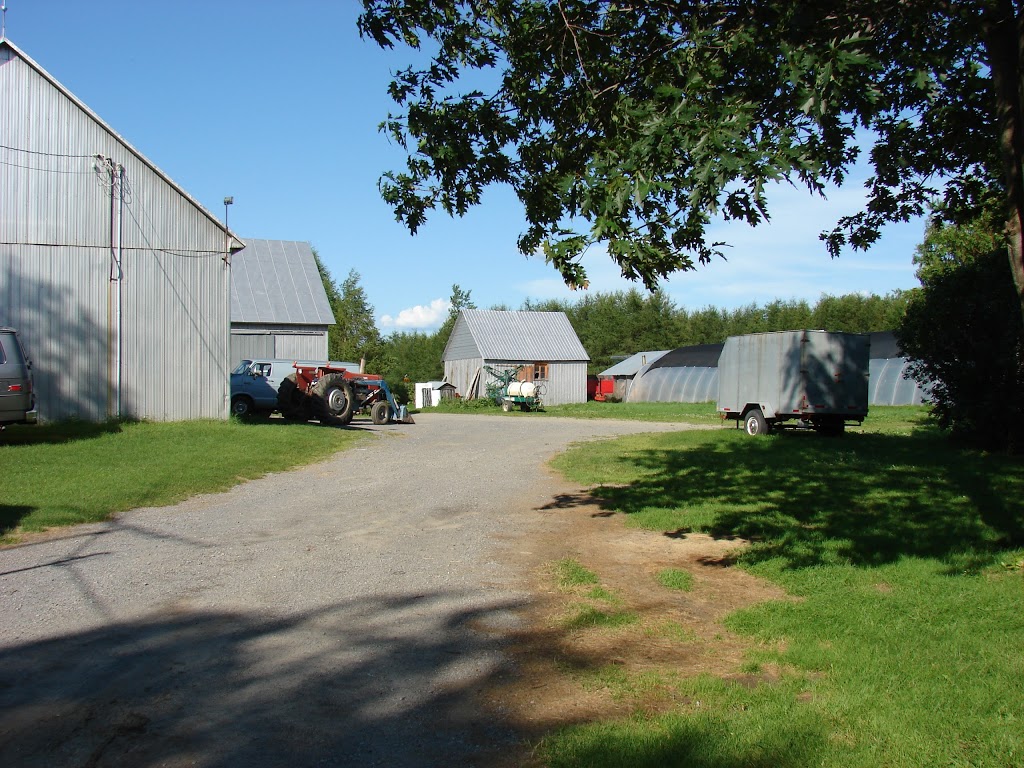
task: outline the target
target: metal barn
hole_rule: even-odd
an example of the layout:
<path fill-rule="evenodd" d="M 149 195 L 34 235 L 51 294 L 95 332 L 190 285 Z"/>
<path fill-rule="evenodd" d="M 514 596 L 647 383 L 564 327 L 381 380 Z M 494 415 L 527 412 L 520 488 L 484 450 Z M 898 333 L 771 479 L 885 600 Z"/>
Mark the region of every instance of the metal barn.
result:
<path fill-rule="evenodd" d="M 219 221 L 42 68 L 6 39 L 0 39 L 0 115 L 4 115 L 0 150 L 0 324 L 18 327 L 33 361 L 40 419 L 127 417 L 162 420 L 228 417 L 230 260 L 232 252 L 243 246 Z"/>
<path fill-rule="evenodd" d="M 329 325 L 336 324 L 311 246 L 308 242 L 245 239 L 246 247 L 235 255 L 232 260 L 230 363 L 231 367 L 244 358 L 326 360 L 328 356 L 327 334 Z"/>
<path fill-rule="evenodd" d="M 590 359 L 565 314 L 561 312 L 463 310 L 458 316 L 442 356 L 445 380 L 455 385 L 457 392 L 465 398 L 486 396 L 486 384 L 494 381 L 485 366 L 501 370 L 522 364 L 521 380 L 533 381 L 541 386 L 544 405 L 555 405 L 586 402 L 587 364 Z"/>

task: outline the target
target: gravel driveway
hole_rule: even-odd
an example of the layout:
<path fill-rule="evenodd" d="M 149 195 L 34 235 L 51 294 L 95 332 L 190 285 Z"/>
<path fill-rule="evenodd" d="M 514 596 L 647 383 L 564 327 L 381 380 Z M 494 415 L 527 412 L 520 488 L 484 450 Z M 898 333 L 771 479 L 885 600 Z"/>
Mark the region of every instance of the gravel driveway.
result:
<path fill-rule="evenodd" d="M 105 524 L 72 528 L 60 537 L 0 551 L 0 766 L 433 766 L 514 764 L 518 736 L 475 705 L 474 694 L 496 675 L 507 672 L 502 633 L 517 626 L 517 611 L 528 599 L 521 573 L 497 555 L 503 537 L 527 536 L 538 509 L 566 486 L 542 465 L 572 441 L 619 434 L 680 429 L 683 425 L 520 417 L 419 414 L 415 425 L 356 426 L 375 433 L 355 448 L 309 467 L 248 482 L 227 493 L 198 497 L 176 506 L 135 510 Z"/>

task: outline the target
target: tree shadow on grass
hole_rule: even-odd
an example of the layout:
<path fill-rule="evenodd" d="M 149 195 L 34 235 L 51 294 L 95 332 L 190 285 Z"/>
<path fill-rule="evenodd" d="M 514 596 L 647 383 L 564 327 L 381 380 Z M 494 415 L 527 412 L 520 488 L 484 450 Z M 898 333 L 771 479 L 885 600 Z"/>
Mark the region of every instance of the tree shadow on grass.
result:
<path fill-rule="evenodd" d="M 1024 475 L 1020 459 L 967 452 L 927 437 L 857 434 L 833 440 L 798 433 L 754 440 L 742 436 L 705 441 L 682 448 L 640 451 L 630 459 L 643 477 L 624 486 L 601 486 L 593 491 L 607 508 L 637 516 L 652 508 L 677 509 L 681 530 L 687 530 L 687 511 L 696 507 L 715 510 L 712 522 L 694 527 L 718 537 L 740 537 L 753 543 L 742 559 L 749 563 L 779 558 L 790 568 L 835 563 L 876 565 L 893 562 L 903 556 L 933 557 L 950 561 L 1024 545 Z"/>

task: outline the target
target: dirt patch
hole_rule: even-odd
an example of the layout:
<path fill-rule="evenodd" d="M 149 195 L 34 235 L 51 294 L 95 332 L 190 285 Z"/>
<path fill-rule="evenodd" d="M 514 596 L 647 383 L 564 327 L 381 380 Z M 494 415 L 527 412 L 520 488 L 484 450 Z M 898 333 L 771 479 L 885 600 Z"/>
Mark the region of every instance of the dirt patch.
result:
<path fill-rule="evenodd" d="M 505 556 L 527 567 L 533 599 L 523 614 L 524 626 L 514 637 L 510 654 L 514 661 L 514 671 L 485 693 L 485 700 L 506 720 L 534 740 L 562 726 L 620 718 L 640 711 L 651 714 L 686 704 L 665 680 L 709 674 L 752 686 L 772 676 L 771 670 L 755 675 L 743 672 L 744 654 L 754 643 L 725 629 L 721 620 L 732 611 L 767 600 L 788 599 L 780 588 L 728 565 L 745 541 L 717 540 L 704 534 L 651 532 L 627 527 L 624 515 L 608 513 L 584 490 L 560 496 L 540 511 L 530 536 L 507 542 Z M 560 589 L 553 564 L 570 557 L 598 576 L 600 596 L 593 598 L 593 588 Z M 573 627 L 572 620 L 590 607 L 607 615 L 629 616 L 624 626 Z M 657 575 L 668 569 L 684 570 L 692 576 L 692 589 L 686 592 L 661 586 Z M 641 680 L 641 689 L 629 689 Z"/>

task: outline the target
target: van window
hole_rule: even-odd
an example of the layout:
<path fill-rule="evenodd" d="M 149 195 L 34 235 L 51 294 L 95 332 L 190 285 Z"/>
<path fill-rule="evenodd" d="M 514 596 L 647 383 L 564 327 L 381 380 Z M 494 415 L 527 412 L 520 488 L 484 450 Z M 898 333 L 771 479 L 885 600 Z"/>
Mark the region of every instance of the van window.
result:
<path fill-rule="evenodd" d="M 0 364 L 7 363 L 6 356 L 4 349 L 3 337 L 4 336 L 0 335 Z"/>

